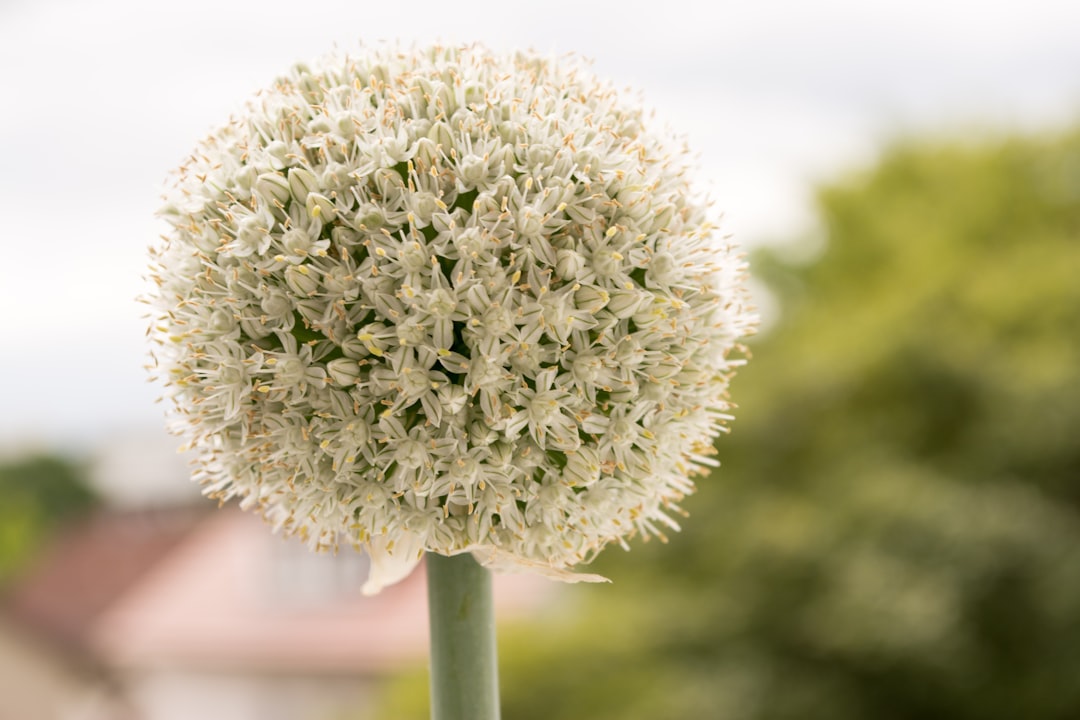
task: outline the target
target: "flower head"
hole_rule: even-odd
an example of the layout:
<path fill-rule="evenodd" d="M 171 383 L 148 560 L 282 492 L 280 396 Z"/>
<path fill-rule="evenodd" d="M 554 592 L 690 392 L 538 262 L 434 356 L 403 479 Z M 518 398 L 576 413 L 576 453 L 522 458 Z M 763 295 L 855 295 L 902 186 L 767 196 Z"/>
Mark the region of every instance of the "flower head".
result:
<path fill-rule="evenodd" d="M 283 529 L 323 548 L 346 541 L 373 554 L 372 591 L 405 575 L 425 550 L 443 554 L 471 552 L 490 566 L 535 569 L 558 575 L 635 534 L 662 536 L 696 472 L 711 464 L 711 444 L 728 419 L 727 383 L 741 360 L 738 342 L 755 324 L 742 286 L 744 265 L 734 248 L 720 242 L 689 182 L 686 151 L 668 137 L 646 130 L 644 114 L 572 59 L 553 61 L 530 55 L 499 57 L 475 47 L 400 52 L 389 48 L 325 60 L 318 68 L 298 65 L 205 141 L 180 169 L 162 214 L 172 228 L 152 254 L 153 357 L 174 406 L 178 429 L 199 452 L 197 476 L 212 497 L 236 497 Z"/>

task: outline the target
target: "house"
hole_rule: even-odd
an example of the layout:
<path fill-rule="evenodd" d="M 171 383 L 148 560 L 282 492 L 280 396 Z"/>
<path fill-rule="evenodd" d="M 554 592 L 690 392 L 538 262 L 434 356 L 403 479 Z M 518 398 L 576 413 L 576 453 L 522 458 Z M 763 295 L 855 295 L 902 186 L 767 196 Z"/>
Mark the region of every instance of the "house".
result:
<path fill-rule="evenodd" d="M 350 550 L 335 556 L 310 553 L 300 542 L 276 537 L 259 518 L 235 509 L 208 510 L 204 505 L 156 510 L 109 510 L 67 529 L 0 603 L 0 720 L 327 720 L 335 718 L 364 719 L 383 681 L 394 673 L 423 663 L 427 652 L 426 584 L 422 569 L 373 598 L 359 593 L 367 573 L 367 556 Z M 537 608 L 559 585 L 530 575 L 496 577 L 495 592 L 500 620 Z"/>

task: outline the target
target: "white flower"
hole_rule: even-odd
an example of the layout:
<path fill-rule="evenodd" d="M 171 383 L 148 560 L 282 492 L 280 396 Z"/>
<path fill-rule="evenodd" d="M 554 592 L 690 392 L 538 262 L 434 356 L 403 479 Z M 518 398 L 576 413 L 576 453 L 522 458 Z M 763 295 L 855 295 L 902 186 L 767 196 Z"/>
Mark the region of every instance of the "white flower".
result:
<path fill-rule="evenodd" d="M 162 213 L 172 229 L 152 256 L 153 357 L 182 432 L 201 455 L 196 475 L 213 497 L 233 498 L 321 549 L 348 542 L 372 554 L 371 592 L 404 576 L 425 552 L 471 553 L 493 568 L 536 571 L 566 579 L 596 579 L 568 572 L 609 543 L 664 533 L 696 474 L 713 465 L 711 444 L 729 419 L 728 381 L 742 361 L 739 340 L 753 329 L 738 252 L 717 239 L 704 203 L 691 187 L 681 142 L 648 129 L 645 116 L 573 59 L 552 61 L 531 55 L 498 57 L 474 46 L 406 52 L 388 48 L 295 68 L 203 143 L 179 171 Z"/>

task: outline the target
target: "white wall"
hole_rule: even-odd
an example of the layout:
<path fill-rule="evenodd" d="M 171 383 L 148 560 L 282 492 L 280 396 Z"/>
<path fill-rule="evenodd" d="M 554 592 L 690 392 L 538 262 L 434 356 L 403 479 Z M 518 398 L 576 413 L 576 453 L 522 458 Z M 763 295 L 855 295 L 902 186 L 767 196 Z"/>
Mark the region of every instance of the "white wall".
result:
<path fill-rule="evenodd" d="M 351 720 L 365 720 L 374 700 L 374 683 L 370 678 L 300 677 L 200 671 L 177 668 L 162 668 L 133 674 L 126 679 L 130 696 L 141 713 L 140 720 L 330 720 L 347 717 Z"/>
<path fill-rule="evenodd" d="M 78 665 L 67 660 L 58 652 L 33 641 L 22 629 L 0 618 L 0 720 L 127 720 L 123 707 L 108 687 L 88 672 L 83 672 Z"/>

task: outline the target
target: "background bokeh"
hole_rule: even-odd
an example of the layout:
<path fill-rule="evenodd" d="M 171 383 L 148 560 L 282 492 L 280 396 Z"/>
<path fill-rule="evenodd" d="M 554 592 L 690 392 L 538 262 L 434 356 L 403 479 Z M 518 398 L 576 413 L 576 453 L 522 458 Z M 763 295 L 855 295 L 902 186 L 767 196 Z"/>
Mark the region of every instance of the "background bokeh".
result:
<path fill-rule="evenodd" d="M 751 251 L 764 328 L 732 392 L 740 408 L 731 436 L 720 439 L 722 468 L 684 505 L 691 515 L 669 545 L 607 551 L 596 568 L 616 584 L 563 591 L 560 609 L 503 631 L 505 715 L 514 718 L 1080 718 L 1080 259 L 1080 6 L 1064 1 L 658 3 L 547 2 L 540 4 L 189 2 L 182 4 L 0 1 L 0 135 L 4 141 L 0 193 L 0 586 L 15 584 L 55 532 L 92 507 L 160 505 L 190 495 L 145 374 L 144 322 L 135 298 L 142 289 L 147 247 L 163 229 L 153 216 L 165 177 L 201 136 L 294 61 L 377 40 L 464 42 L 591 56 L 597 72 L 641 95 L 700 152 L 701 173 L 731 234 Z M 406 671 L 390 683 L 380 718 L 424 717 L 423 675 Z"/>
<path fill-rule="evenodd" d="M 686 0 L 660 3 L 551 1 L 534 4 L 352 1 L 322 3 L 193 1 L 167 5 L 119 0 L 88 2 L 5 0 L 0 5 L 0 97 L 5 170 L 0 176 L 4 262 L 0 264 L 0 367 L 5 411 L 0 419 L 0 443 L 72 441 L 86 445 L 133 424 L 161 425 L 155 390 L 144 382 L 144 324 L 133 298 L 142 290 L 146 248 L 163 229 L 153 216 L 167 171 L 179 164 L 200 138 L 296 60 L 385 38 L 411 42 L 483 42 L 496 49 L 530 47 L 554 53 L 571 51 L 595 58 L 596 71 L 621 86 L 637 88 L 664 120 L 689 137 L 729 231 L 744 243 L 789 241 L 812 226 L 812 182 L 874 155 L 889 137 L 921 129 L 1039 128 L 1067 123 L 1077 106 L 1080 10 L 1066 0 L 983 2 L 972 0 L 861 3 L 854 0 L 815 2 L 702 3 Z"/>
<path fill-rule="evenodd" d="M 814 262 L 792 264 L 776 254 L 758 256 L 758 271 L 778 293 L 781 317 L 770 333 L 754 345 L 755 358 L 733 390 L 744 406 L 736 431 L 722 441 L 724 466 L 687 504 L 686 530 L 668 545 L 601 557 L 598 570 L 618 580 L 617 591 L 589 589 L 587 622 L 541 652 L 510 652 L 508 717 L 577 719 L 586 704 L 591 718 L 803 718 L 988 719 L 1080 717 L 1080 333 L 1080 132 L 1052 138 L 896 144 L 872 169 L 829 185 L 818 196 L 827 246 Z"/>

